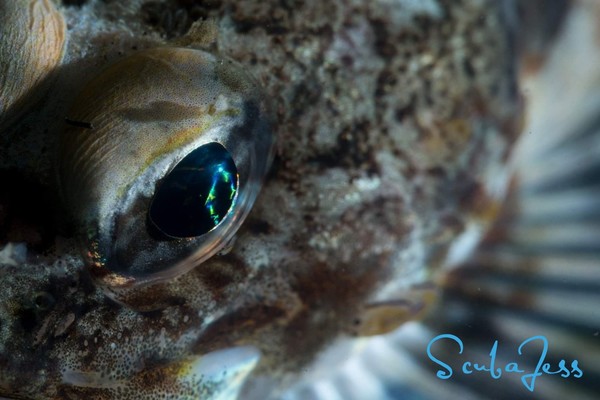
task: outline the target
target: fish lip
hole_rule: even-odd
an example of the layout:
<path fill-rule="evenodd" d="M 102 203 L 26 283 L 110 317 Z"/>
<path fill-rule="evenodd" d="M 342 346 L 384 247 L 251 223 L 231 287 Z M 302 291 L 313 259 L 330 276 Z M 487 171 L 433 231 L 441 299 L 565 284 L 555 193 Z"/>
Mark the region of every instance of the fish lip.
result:
<path fill-rule="evenodd" d="M 236 346 L 213 351 L 202 355 L 188 357 L 181 360 L 175 360 L 158 367 L 169 377 L 169 386 L 176 390 L 184 388 L 191 390 L 197 394 L 202 393 L 203 398 L 212 400 L 231 399 L 237 398 L 241 389 L 248 377 L 254 370 L 261 357 L 260 351 L 255 346 Z M 62 384 L 81 388 L 107 390 L 123 388 L 133 384 L 133 388 L 147 381 L 146 369 L 142 369 L 127 379 L 111 379 L 98 371 L 65 370 L 62 375 Z"/>

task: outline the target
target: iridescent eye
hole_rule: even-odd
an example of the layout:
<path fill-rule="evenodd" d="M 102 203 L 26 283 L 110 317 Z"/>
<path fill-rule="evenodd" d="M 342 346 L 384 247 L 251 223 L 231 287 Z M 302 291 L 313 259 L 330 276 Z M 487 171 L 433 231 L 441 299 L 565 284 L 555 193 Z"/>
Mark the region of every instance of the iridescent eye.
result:
<path fill-rule="evenodd" d="M 255 81 L 236 63 L 199 50 L 166 47 L 137 52 L 107 68 L 84 87 L 67 117 L 68 126 L 60 137 L 57 171 L 64 200 L 79 227 L 92 273 L 104 284 L 113 288 L 172 278 L 199 264 L 219 251 L 229 242 L 251 209 L 271 161 L 274 143 L 264 96 Z"/>
<path fill-rule="evenodd" d="M 199 236 L 207 233 L 220 224 L 233 207 L 238 188 L 238 176 L 237 169 L 231 157 L 225 148 L 217 143 L 209 143 L 194 150 L 189 154 L 166 176 L 156 192 L 149 211 L 149 218 L 153 225 L 162 233 L 173 238 L 182 238 Z"/>

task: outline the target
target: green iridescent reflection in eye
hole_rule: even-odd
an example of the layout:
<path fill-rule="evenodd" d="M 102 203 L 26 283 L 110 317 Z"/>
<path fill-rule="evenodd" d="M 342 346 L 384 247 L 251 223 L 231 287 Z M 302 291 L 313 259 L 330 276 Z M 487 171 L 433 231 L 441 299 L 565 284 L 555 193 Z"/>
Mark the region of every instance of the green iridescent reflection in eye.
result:
<path fill-rule="evenodd" d="M 156 192 L 149 210 L 149 219 L 162 233 L 171 237 L 180 238 L 199 236 L 204 234 L 218 226 L 233 207 L 238 187 L 238 176 L 237 169 L 229 153 L 221 144 L 213 142 L 199 147 L 190 153 L 176 165 L 174 169 L 166 176 Z"/>

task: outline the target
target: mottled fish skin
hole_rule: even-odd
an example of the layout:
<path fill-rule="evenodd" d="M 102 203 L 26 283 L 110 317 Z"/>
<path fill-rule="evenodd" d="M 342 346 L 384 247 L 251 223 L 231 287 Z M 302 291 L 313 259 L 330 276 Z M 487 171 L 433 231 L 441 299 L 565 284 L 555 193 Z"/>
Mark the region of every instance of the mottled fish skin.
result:
<path fill-rule="evenodd" d="M 514 175 L 508 197 L 494 226 L 468 260 L 457 265 L 442 279 L 441 298 L 433 311 L 423 321 L 407 323 L 395 332 L 368 340 L 357 355 L 336 360 L 337 369 L 308 383 L 295 385 L 285 396 L 285 400 L 308 399 L 475 399 L 596 399 L 600 390 L 600 317 L 597 306 L 600 300 L 600 192 L 600 100 L 597 95 L 600 82 L 600 53 L 599 49 L 600 15 L 597 1 L 553 2 L 522 2 L 523 9 L 514 19 L 519 19 L 520 87 L 527 103 L 525 128 L 510 162 Z M 519 374 L 502 373 L 500 379 L 493 379 L 487 371 L 470 374 L 461 373 L 461 366 L 466 360 L 490 366 L 490 354 L 494 341 L 498 340 L 496 368 L 516 361 L 525 374 L 534 372 L 541 356 L 541 347 L 526 349 L 521 356 L 516 350 L 526 339 L 542 335 L 548 340 L 548 352 L 545 358 L 553 372 L 563 359 L 568 367 L 576 359 L 582 374 L 538 376 L 532 393 L 525 387 Z M 440 334 L 456 334 L 465 344 L 461 355 L 456 342 L 450 340 L 436 342 L 433 354 L 453 368 L 453 376 L 446 380 L 438 379 L 436 373 L 446 371 L 428 357 L 425 351 L 429 342 Z"/>
<path fill-rule="evenodd" d="M 389 332 L 420 315 L 435 299 L 434 277 L 448 258 L 459 259 L 467 253 L 459 244 L 470 238 L 473 244 L 497 212 L 508 181 L 507 160 L 521 127 L 511 23 L 506 10 L 513 2 L 479 1 L 336 1 L 299 3 L 231 0 L 178 8 L 173 1 L 160 3 L 89 1 L 80 6 L 61 6 L 70 31 L 66 57 L 57 73 L 57 88 L 48 94 L 41 108 L 30 113 L 14 129 L 10 143 L 0 134 L 0 170 L 6 190 L 1 193 L 0 241 L 8 244 L 2 252 L 0 307 L 0 395 L 22 399 L 154 399 L 163 396 L 215 399 L 236 396 L 243 383 L 242 399 L 262 390 L 276 393 L 297 380 L 300 372 L 311 367 L 315 357 L 340 340 Z M 187 274 L 162 284 L 132 290 L 116 304 L 90 279 L 67 211 L 57 198 L 53 167 L 57 132 L 63 130 L 65 110 L 84 82 L 112 61 L 143 48 L 162 45 L 199 16 L 211 21 L 194 29 L 217 33 L 204 47 L 240 62 L 261 84 L 274 105 L 278 149 L 272 170 L 252 211 L 228 253 L 211 258 Z"/>

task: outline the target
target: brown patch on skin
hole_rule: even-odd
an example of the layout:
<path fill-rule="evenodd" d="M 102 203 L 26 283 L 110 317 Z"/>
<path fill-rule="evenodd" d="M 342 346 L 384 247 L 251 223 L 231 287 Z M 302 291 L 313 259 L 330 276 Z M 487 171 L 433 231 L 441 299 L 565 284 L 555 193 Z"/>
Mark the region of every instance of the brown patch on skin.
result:
<path fill-rule="evenodd" d="M 380 170 L 374 155 L 374 150 L 375 146 L 370 138 L 375 137 L 372 133 L 373 128 L 369 121 L 361 121 L 349 126 L 345 127 L 337 137 L 337 146 L 310 158 L 307 162 L 316 164 L 322 170 L 328 169 L 334 167 L 349 168 L 356 170 L 355 174 L 358 176 L 364 172 L 368 175 L 380 175 Z"/>
<path fill-rule="evenodd" d="M 215 300 L 219 301 L 223 299 L 225 289 L 235 282 L 242 282 L 248 274 L 248 269 L 244 262 L 236 257 L 235 255 L 230 253 L 216 258 L 212 262 L 206 263 L 191 272 L 195 274 L 211 293 Z"/>
<path fill-rule="evenodd" d="M 521 68 L 520 72 L 522 81 L 536 75 L 541 71 L 545 64 L 546 60 L 546 54 L 534 54 L 536 53 L 523 56 L 521 60 Z"/>
<path fill-rule="evenodd" d="M 482 222 L 489 223 L 497 219 L 501 208 L 501 203 L 496 199 L 490 197 L 482 183 L 472 183 L 464 193 L 461 199 L 461 208 L 472 215 L 474 217 Z"/>
<path fill-rule="evenodd" d="M 52 335 L 40 338 L 41 343 L 34 344 L 40 331 L 45 329 L 48 333 L 48 328 L 56 318 L 56 313 L 49 314 L 45 313 L 41 314 L 30 308 L 26 308 L 21 305 L 15 305 L 14 314 L 14 326 L 9 328 L 13 333 L 12 340 L 4 343 L 5 349 L 0 355 L 0 365 L 10 371 L 19 371 L 19 374 L 2 376 L 3 384 L 6 382 L 11 397 L 19 398 L 19 394 L 28 399 L 31 394 L 27 390 L 29 383 L 34 381 L 40 370 L 52 370 L 57 367 L 57 359 L 48 353 L 54 344 Z M 46 354 L 45 357 L 36 357 L 33 363 L 26 355 L 33 350 L 37 354 Z M 0 397 L 4 393 L 0 392 Z"/>
<path fill-rule="evenodd" d="M 445 123 L 443 133 L 450 149 L 455 152 L 462 152 L 463 150 L 470 140 L 472 135 L 472 128 L 468 119 L 460 118 L 454 118 Z"/>
<path fill-rule="evenodd" d="M 338 265 L 333 266 L 326 263 L 315 262 L 302 276 L 296 275 L 293 289 L 302 302 L 303 308 L 286 326 L 282 337 L 284 349 L 280 356 L 274 355 L 273 363 L 277 364 L 277 359 L 291 352 L 297 354 L 295 367 L 300 368 L 308 363 L 313 359 L 314 355 L 340 333 L 344 331 L 351 331 L 353 322 L 359 310 L 360 299 L 367 297 L 384 279 L 389 272 L 376 267 L 383 264 L 379 257 L 369 257 L 354 264 Z"/>
<path fill-rule="evenodd" d="M 217 293 L 226 287 L 230 284 L 235 281 L 234 277 L 232 276 L 230 271 L 223 270 L 219 268 L 221 266 L 217 266 L 215 269 L 211 267 L 203 269 L 201 274 L 204 282 L 213 292 L 213 295 L 217 296 Z"/>
<path fill-rule="evenodd" d="M 393 58 L 397 54 L 397 50 L 392 41 L 389 41 L 390 35 L 386 28 L 386 22 L 380 19 L 377 18 L 369 20 L 375 36 L 375 41 L 374 45 L 378 55 L 382 57 L 385 60 Z"/>
<path fill-rule="evenodd" d="M 186 300 L 185 298 L 171 294 L 167 285 L 158 284 L 142 288 L 137 288 L 128 292 L 119 299 L 130 308 L 140 312 L 147 312 L 161 310 L 173 306 L 179 306 L 185 304 Z"/>
<path fill-rule="evenodd" d="M 303 82 L 300 84 L 295 85 L 292 96 L 291 101 L 295 106 L 293 110 L 291 110 L 293 117 L 299 117 L 311 108 L 310 106 L 321 99 L 319 93 L 321 89 L 317 83 L 316 77 L 308 78 L 308 82 Z"/>
<path fill-rule="evenodd" d="M 155 27 L 163 34 L 170 38 L 178 38 L 189 30 L 193 30 L 195 23 L 203 24 L 208 17 L 210 12 L 219 9 L 221 5 L 221 1 L 217 0 L 212 0 L 199 2 L 195 1 L 175 0 L 169 1 L 148 1 L 143 4 L 141 8 L 141 12 L 145 21 L 150 25 Z M 201 34 L 211 35 L 211 28 L 198 26 L 198 32 L 194 34 L 194 42 L 198 42 L 197 38 Z M 205 41 L 201 41 L 202 44 L 213 43 L 209 40 Z"/>
<path fill-rule="evenodd" d="M 474 90 L 464 95 L 469 96 L 469 101 L 463 100 L 455 101 L 448 117 L 441 119 L 431 113 L 418 114 L 415 123 L 420 132 L 419 139 L 419 144 L 422 148 L 421 153 L 428 155 L 429 165 L 439 166 L 443 170 L 448 171 L 447 165 L 460 166 L 459 160 L 469 150 L 468 146 L 478 142 L 480 146 L 483 141 L 473 122 L 487 119 L 500 121 L 500 117 L 495 117 L 490 113 L 490 108 L 484 100 L 484 94 Z M 512 134 L 512 130 L 507 132 L 503 131 L 504 134 Z M 511 115 L 510 121 L 514 120 Z"/>
<path fill-rule="evenodd" d="M 273 233 L 273 228 L 267 221 L 259 219 L 254 219 L 250 217 L 244 222 L 244 229 L 248 229 L 252 234 L 257 235 L 263 234 L 268 235 Z"/>
<path fill-rule="evenodd" d="M 445 121 L 435 121 L 430 125 L 426 122 L 420 124 L 421 132 L 421 140 L 422 152 L 429 155 L 434 165 L 442 165 L 453 162 L 456 163 L 455 159 L 464 153 L 472 134 L 471 126 L 468 120 L 462 118 Z"/>
<path fill-rule="evenodd" d="M 206 330 L 193 347 L 193 352 L 197 354 L 205 354 L 215 350 L 238 345 L 254 344 L 252 338 L 260 334 L 260 330 L 267 327 L 286 315 L 286 311 L 281 308 L 265 305 L 258 305 L 233 311 L 213 322 Z"/>
<path fill-rule="evenodd" d="M 159 361 L 153 362 L 155 363 L 149 362 L 147 365 L 148 368 L 144 370 L 144 372 L 137 375 L 134 383 L 143 387 L 157 387 L 157 388 L 173 386 L 175 383 L 179 367 L 175 363 L 165 366 L 163 362 Z"/>
<path fill-rule="evenodd" d="M 63 385 L 58 388 L 57 396 L 53 398 L 54 400 L 65 399 L 78 399 L 101 400 L 109 399 L 113 398 L 110 390 L 105 389 L 91 388 L 87 388 L 71 386 Z"/>
<path fill-rule="evenodd" d="M 248 9 L 246 9 L 235 4 L 231 15 L 232 19 L 236 26 L 236 30 L 240 33 L 248 32 L 253 29 L 265 29 L 265 31 L 276 34 L 282 34 L 288 32 L 290 24 L 290 10 L 267 3 L 262 4 L 258 3 Z"/>

